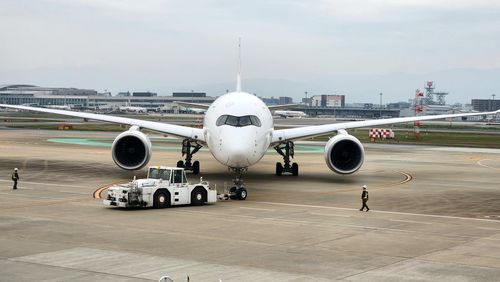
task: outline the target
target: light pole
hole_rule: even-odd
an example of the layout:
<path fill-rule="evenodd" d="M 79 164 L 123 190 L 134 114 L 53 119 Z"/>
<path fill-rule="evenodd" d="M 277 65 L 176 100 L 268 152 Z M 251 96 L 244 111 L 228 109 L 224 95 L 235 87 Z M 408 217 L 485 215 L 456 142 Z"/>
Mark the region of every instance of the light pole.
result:
<path fill-rule="evenodd" d="M 382 116 L 382 99 L 383 93 L 381 93 L 383 92 L 379 93 L 380 97 L 380 110 L 379 117 L 381 120 Z"/>
<path fill-rule="evenodd" d="M 492 100 L 491 111 L 494 111 L 496 109 L 495 106 L 494 99 L 496 95 L 494 94 L 492 94 Z M 494 121 L 496 122 L 497 115 L 494 116 Z"/>

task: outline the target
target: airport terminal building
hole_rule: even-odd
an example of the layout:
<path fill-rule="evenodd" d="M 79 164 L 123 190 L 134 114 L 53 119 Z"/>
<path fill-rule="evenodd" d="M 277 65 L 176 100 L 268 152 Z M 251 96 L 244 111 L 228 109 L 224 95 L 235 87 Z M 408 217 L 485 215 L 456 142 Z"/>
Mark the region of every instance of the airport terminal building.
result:
<path fill-rule="evenodd" d="M 9 84 L 7 85 L 0 85 L 0 103 L 16 105 L 26 105 L 47 107 L 54 106 L 69 106 L 76 109 L 111 109 L 123 106 L 142 107 L 152 111 L 160 109 L 170 110 L 173 106 L 175 101 L 179 101 L 197 103 L 212 103 L 216 98 L 207 96 L 205 93 L 195 92 L 177 92 L 172 96 L 159 96 L 151 92 L 134 92 L 129 95 L 123 95 L 111 96 L 110 93 L 99 93 L 95 90 L 71 88 L 55 88 L 21 84 Z"/>
<path fill-rule="evenodd" d="M 488 99 L 472 99 L 471 102 L 472 106 L 475 111 L 483 112 L 490 111 L 495 111 L 500 109 L 500 100 Z"/>

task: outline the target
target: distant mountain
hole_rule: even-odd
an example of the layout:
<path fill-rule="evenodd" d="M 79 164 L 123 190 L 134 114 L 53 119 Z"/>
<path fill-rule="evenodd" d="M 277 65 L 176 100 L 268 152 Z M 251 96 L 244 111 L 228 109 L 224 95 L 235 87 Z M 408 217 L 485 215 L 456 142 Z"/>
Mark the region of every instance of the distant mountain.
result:
<path fill-rule="evenodd" d="M 389 102 L 406 101 L 414 97 L 416 89 L 424 90 L 425 82 L 431 80 L 435 82 L 436 91 L 444 91 L 450 93 L 446 101 L 451 104 L 456 102 L 465 103 L 470 103 L 471 99 L 476 98 L 490 99 L 493 93 L 500 94 L 500 69 L 479 70 L 475 69 L 454 69 L 450 70 L 421 74 L 397 73 L 382 75 L 338 75 L 301 82 L 283 79 L 275 79 L 255 78 L 243 80 L 243 89 L 262 97 L 279 96 L 291 96 L 297 102 L 305 96 L 304 92 L 308 91 L 308 96 L 322 94 L 345 94 L 347 103 L 366 102 L 379 103 L 379 93 L 383 92 L 383 103 Z M 206 91 L 210 95 L 216 96 L 225 93 L 227 89 L 231 91 L 235 88 L 234 82 L 227 82 L 223 83 L 195 85 L 195 89 Z"/>

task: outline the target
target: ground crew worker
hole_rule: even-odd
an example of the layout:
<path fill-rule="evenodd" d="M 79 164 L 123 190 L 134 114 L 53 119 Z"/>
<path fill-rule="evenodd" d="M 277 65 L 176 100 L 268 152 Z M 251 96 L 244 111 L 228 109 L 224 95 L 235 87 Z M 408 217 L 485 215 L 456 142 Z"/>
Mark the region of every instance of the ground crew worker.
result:
<path fill-rule="evenodd" d="M 17 183 L 20 178 L 19 177 L 18 170 L 19 169 L 15 168 L 13 173 L 12 174 L 12 179 L 14 183 L 13 184 L 13 189 L 16 190 L 17 188 Z"/>
<path fill-rule="evenodd" d="M 361 195 L 362 203 L 363 204 L 361 209 L 359 210 L 362 211 L 363 211 L 366 206 L 367 213 L 370 210 L 366 203 L 368 203 L 367 202 L 369 198 L 368 194 L 367 187 L 366 185 L 363 185 L 363 191 Z"/>

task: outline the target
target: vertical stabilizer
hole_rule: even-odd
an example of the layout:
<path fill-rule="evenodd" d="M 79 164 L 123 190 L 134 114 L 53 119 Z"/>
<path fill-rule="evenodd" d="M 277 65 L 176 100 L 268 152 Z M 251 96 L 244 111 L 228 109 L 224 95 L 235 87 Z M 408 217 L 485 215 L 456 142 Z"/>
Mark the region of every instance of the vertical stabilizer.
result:
<path fill-rule="evenodd" d="M 239 37 L 238 46 L 238 70 L 237 79 L 236 92 L 241 92 L 241 37 Z"/>

